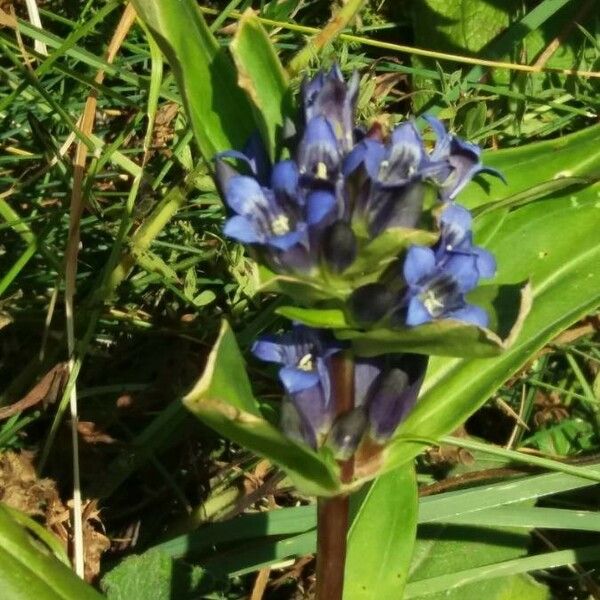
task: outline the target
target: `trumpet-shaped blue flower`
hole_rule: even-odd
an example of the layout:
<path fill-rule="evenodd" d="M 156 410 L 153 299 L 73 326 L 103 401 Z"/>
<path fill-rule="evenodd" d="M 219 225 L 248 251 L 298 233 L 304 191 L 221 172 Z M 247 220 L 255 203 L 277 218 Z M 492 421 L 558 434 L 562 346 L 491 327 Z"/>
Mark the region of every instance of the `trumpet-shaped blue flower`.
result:
<path fill-rule="evenodd" d="M 370 436 L 379 443 L 385 442 L 394 432 L 398 426 L 406 417 L 415 404 L 423 381 L 428 361 L 427 356 L 412 354 L 403 354 L 367 359 L 360 359 L 356 364 L 355 374 L 356 388 L 356 404 L 365 406 L 368 414 Z"/>
<path fill-rule="evenodd" d="M 406 122 L 395 128 L 391 135 L 389 143 L 385 144 L 378 140 L 367 137 L 360 142 L 345 159 L 343 171 L 345 175 L 350 175 L 362 164 L 370 179 L 383 187 L 397 187 L 402 186 L 444 165 L 433 165 L 426 152 L 420 135 L 412 122 Z"/>
<path fill-rule="evenodd" d="M 436 135 L 436 144 L 431 155 L 431 160 L 436 161 L 448 160 L 452 171 L 446 174 L 442 172 L 433 175 L 440 186 L 440 199 L 444 201 L 453 200 L 464 187 L 479 173 L 488 173 L 504 179 L 501 173 L 494 169 L 483 165 L 481 161 L 481 148 L 476 145 L 447 132 L 442 122 L 432 116 L 424 116 Z"/>
<path fill-rule="evenodd" d="M 482 308 L 466 303 L 465 295 L 476 287 L 481 277 L 492 277 L 495 272 L 495 260 L 491 254 L 472 244 L 471 217 L 469 211 L 459 205 L 449 205 L 442 214 L 440 221 L 441 229 L 440 240 L 434 249 L 413 245 L 407 253 L 403 268 L 404 278 L 408 287 L 406 298 L 406 324 L 410 326 L 419 325 L 435 319 L 443 318 L 461 320 L 481 326 L 488 326 L 488 315 Z"/>
<path fill-rule="evenodd" d="M 358 72 L 353 74 L 347 85 L 338 65 L 334 65 L 329 72 L 319 72 L 314 78 L 303 83 L 302 90 L 305 118 L 307 124 L 317 117 L 323 117 L 328 121 L 336 138 L 344 151 L 348 151 L 352 148 L 354 140 L 354 116 L 359 86 Z"/>
<path fill-rule="evenodd" d="M 344 175 L 349 176 L 362 168 L 367 178 L 366 184 L 358 195 L 355 208 L 357 215 L 366 220 L 371 235 L 376 236 L 384 230 L 391 227 L 415 227 L 421 216 L 424 192 L 421 182 L 425 179 L 434 177 L 445 177 L 450 171 L 448 160 L 432 161 L 425 150 L 420 134 L 412 122 L 406 122 L 395 128 L 387 145 L 367 135 L 346 158 L 343 167 Z"/>
<path fill-rule="evenodd" d="M 331 397 L 331 386 L 329 366 L 331 357 L 342 349 L 321 332 L 302 326 L 296 326 L 290 332 L 277 336 L 267 336 L 256 342 L 252 348 L 253 354 L 262 360 L 282 365 L 279 376 L 298 419 L 289 419 L 283 423 L 284 431 L 291 437 L 300 438 L 314 448 L 330 428 L 333 416 L 333 409 Z M 283 414 L 287 417 L 291 414 L 288 406 Z"/>
<path fill-rule="evenodd" d="M 335 193 L 326 189 L 304 189 L 300 183 L 300 174 L 294 161 L 286 160 L 275 164 L 271 172 L 271 188 L 262 187 L 253 177 L 240 175 L 223 161 L 218 161 L 217 167 L 226 202 L 235 214 L 225 224 L 224 231 L 226 235 L 243 243 L 261 246 L 268 251 L 266 256 L 272 265 L 280 271 L 309 269 L 316 259 L 310 248 L 311 228 L 319 226 L 336 206 Z"/>

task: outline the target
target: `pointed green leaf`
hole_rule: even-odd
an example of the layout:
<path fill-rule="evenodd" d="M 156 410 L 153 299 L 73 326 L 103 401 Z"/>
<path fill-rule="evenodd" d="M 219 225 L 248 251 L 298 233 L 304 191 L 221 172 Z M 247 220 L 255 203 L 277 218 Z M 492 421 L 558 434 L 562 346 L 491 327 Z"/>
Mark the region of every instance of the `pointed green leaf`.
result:
<path fill-rule="evenodd" d="M 209 160 L 218 152 L 233 148 L 242 149 L 255 127 L 249 102 L 237 83 L 235 70 L 230 58 L 209 30 L 194 0 L 132 0 L 138 14 L 148 26 L 169 62 L 176 77 L 179 89 L 199 147 L 205 158 Z"/>
<path fill-rule="evenodd" d="M 349 531 L 348 550 L 345 573 L 344 596 L 345 600 L 378 600 L 384 598 L 402 598 L 402 593 L 407 580 L 416 533 L 418 506 L 418 496 L 414 465 L 410 463 L 398 470 L 380 477 L 362 492 L 353 496 L 352 501 L 355 514 Z"/>
<path fill-rule="evenodd" d="M 594 180 L 600 179 L 600 125 L 596 125 L 572 134 L 545 141 L 528 144 L 515 148 L 484 152 L 482 159 L 485 165 L 499 170 L 506 177 L 507 185 L 497 178 L 489 177 L 478 178 L 461 192 L 459 202 L 471 208 L 493 201 L 499 201 L 535 188 L 541 184 L 563 178 L 584 178 Z"/>
<path fill-rule="evenodd" d="M 312 327 L 334 329 L 347 328 L 348 324 L 343 311 L 339 309 L 320 309 L 316 308 L 312 309 L 292 306 L 285 306 L 277 309 L 276 313 L 289 319 Z"/>
<path fill-rule="evenodd" d="M 186 406 L 201 420 L 224 436 L 268 459 L 284 468 L 297 487 L 308 494 L 328 496 L 334 493 L 340 487 L 335 463 L 303 446 L 298 445 L 286 437 L 263 417 L 258 403 L 253 396 L 245 365 L 234 336 L 227 322 L 223 321 L 219 336 L 209 356 L 204 373 L 193 388 L 184 399 Z"/>
<path fill-rule="evenodd" d="M 286 116 L 290 116 L 290 97 L 287 77 L 269 37 L 252 10 L 248 9 L 243 15 L 238 24 L 236 33 L 230 47 L 238 72 L 238 83 L 246 92 L 251 100 L 255 116 L 272 160 L 275 159 L 276 142 L 280 135 Z"/>

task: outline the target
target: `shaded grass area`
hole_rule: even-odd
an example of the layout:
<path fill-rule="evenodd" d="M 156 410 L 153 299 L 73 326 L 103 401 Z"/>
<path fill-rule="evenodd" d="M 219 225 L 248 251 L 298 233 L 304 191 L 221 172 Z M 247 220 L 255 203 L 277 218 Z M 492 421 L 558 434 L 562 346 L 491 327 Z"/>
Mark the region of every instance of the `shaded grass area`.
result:
<path fill-rule="evenodd" d="M 34 450 L 41 475 L 52 478 L 65 502 L 71 495 L 71 452 L 65 415 L 65 380 L 51 370 L 67 359 L 63 297 L 63 265 L 69 230 L 69 206 L 73 175 L 73 143 L 80 139 L 90 150 L 83 186 L 84 209 L 78 265 L 75 327 L 79 373 L 81 464 L 84 497 L 100 499 L 101 519 L 112 545 L 98 574 L 102 575 L 126 553 L 152 547 L 168 537 L 187 534 L 202 523 L 236 515 L 249 508 L 261 510 L 308 501 L 298 497 L 261 462 L 190 419 L 177 401 L 199 374 L 223 316 L 230 320 L 244 349 L 261 332 L 278 326 L 274 299 L 256 295 L 257 283 L 252 261 L 220 234 L 224 212 L 206 165 L 196 151 L 171 72 L 159 62 L 139 25 L 132 29 L 112 66 L 101 57 L 122 12 L 121 4 L 90 1 L 77 11 L 58 3 L 46 3 L 40 13 L 46 30 L 40 33 L 21 21 L 21 41 L 10 27 L 1 30 L 0 133 L 0 244 L 1 402 L 4 407 L 30 396 L 31 406 L 1 422 L 0 443 L 3 452 Z M 366 123 L 377 117 L 388 125 L 411 112 L 428 111 L 448 120 L 459 133 L 490 148 L 516 145 L 581 129 L 595 121 L 598 107 L 597 80 L 553 73 L 534 75 L 496 70 L 490 75 L 477 66 L 460 69 L 458 62 L 419 59 L 375 45 L 361 44 L 361 39 L 413 45 L 442 51 L 527 63 L 549 45 L 574 15 L 572 5 L 553 13 L 546 2 L 531 5 L 546 7 L 530 40 L 521 23 L 531 13 L 515 11 L 477 51 L 459 44 L 436 2 L 413 2 L 407 9 L 370 3 L 351 35 L 325 48 L 322 61 L 338 60 L 346 73 L 358 67 L 365 76 L 358 110 Z M 600 346 L 597 321 L 591 318 L 538 357 L 467 423 L 466 432 L 492 443 L 522 445 L 550 456 L 567 457 L 595 454 L 600 448 L 598 426 Z M 218 597 L 244 597 L 257 567 L 313 551 L 314 536 L 296 522 L 295 529 L 247 526 L 241 548 L 226 535 L 205 548 L 201 563 L 212 575 L 184 569 L 190 587 Z M 294 56 L 304 39 L 284 22 L 322 27 L 330 14 L 327 2 L 254 4 L 264 17 L 284 25 L 273 34 L 284 58 Z M 422 484 L 507 465 L 477 454 L 443 449 L 420 460 Z M 598 67 L 597 15 L 573 27 L 550 66 L 591 70 Z M 273 574 L 271 597 L 305 597 L 311 586 L 310 565 L 301 561 Z M 279 392 L 266 371 L 251 362 L 251 378 L 262 398 L 275 405 Z M 592 584 L 583 577 L 559 572 L 545 579 L 566 596 Z M 77 122 L 90 91 L 97 93 L 96 123 L 91 137 L 81 135 Z M 229 9 L 242 10 L 247 2 L 209 7 L 225 11 L 214 25 L 226 45 L 235 19 L 224 18 Z M 596 509 L 586 493 L 556 496 L 553 506 Z M 574 542 L 552 532 L 536 543 L 542 548 Z M 416 24 L 428 21 L 441 31 L 442 41 L 431 38 Z M 38 56 L 33 48 L 33 39 L 46 42 L 50 56 Z M 93 81 L 98 67 L 107 71 L 102 85 Z M 196 561 L 191 552 L 172 554 Z"/>

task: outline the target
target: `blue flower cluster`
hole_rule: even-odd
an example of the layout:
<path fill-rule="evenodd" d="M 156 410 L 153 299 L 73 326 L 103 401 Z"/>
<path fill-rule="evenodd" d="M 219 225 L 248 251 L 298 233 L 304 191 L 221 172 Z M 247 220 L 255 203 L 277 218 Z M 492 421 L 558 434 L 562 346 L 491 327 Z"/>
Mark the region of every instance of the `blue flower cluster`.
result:
<path fill-rule="evenodd" d="M 391 355 L 367 359 L 357 357 L 354 366 L 354 409 L 336 418 L 332 375 L 332 359 L 345 348 L 322 331 L 296 325 L 290 332 L 277 336 L 266 336 L 253 345 L 252 352 L 259 359 L 281 365 L 278 376 L 286 391 L 282 412 L 282 428 L 287 435 L 314 448 L 327 444 L 339 459 L 347 459 L 352 456 L 365 435 L 380 445 L 388 439 L 415 403 L 426 370 L 427 356 L 413 354 Z"/>
<path fill-rule="evenodd" d="M 483 172 L 498 174 L 482 165 L 480 148 L 447 132 L 442 123 L 431 116 L 425 119 L 437 138 L 434 147 L 428 150 L 414 121 L 401 123 L 386 137 L 378 123 L 366 131 L 354 123 L 359 84 L 356 72 L 347 83 L 336 65 L 328 72 L 322 72 L 302 85 L 303 124 L 290 157 L 271 164 L 260 144 L 252 143 L 244 152 L 228 151 L 217 158 L 217 180 L 232 214 L 223 228 L 226 235 L 252 247 L 258 259 L 275 272 L 302 281 L 326 283 L 322 288 L 342 282 L 352 290 L 345 299 L 350 321 L 358 327 L 415 327 L 440 319 L 452 319 L 486 327 L 489 318 L 484 310 L 467 302 L 467 295 L 484 278 L 493 276 L 496 267 L 493 255 L 474 245 L 469 211 L 455 202 L 457 195 L 474 176 Z M 282 413 L 282 427 L 286 434 L 315 448 L 328 445 L 339 459 L 350 458 L 365 438 L 381 445 L 389 438 L 416 401 L 427 364 L 427 357 L 411 354 L 393 354 L 368 359 L 355 357 L 353 408 L 340 415 L 335 399 L 334 364 L 344 347 L 327 333 L 296 324 L 289 333 L 264 338 L 253 345 L 253 353 L 260 359 L 280 365 L 279 376 L 286 392 Z M 435 242 L 432 246 L 405 245 L 399 255 L 386 257 L 385 266 L 376 271 L 377 282 L 365 275 L 364 267 L 349 269 L 382 234 L 403 237 L 427 226 L 435 221 Z"/>
<path fill-rule="evenodd" d="M 439 240 L 434 248 L 413 246 L 402 256 L 403 266 L 391 275 L 396 281 L 386 283 L 386 289 L 397 289 L 384 315 L 404 315 L 403 321 L 393 320 L 396 325 L 413 326 L 441 318 L 453 318 L 485 326 L 487 319 L 483 311 L 466 303 L 465 294 L 475 288 L 480 278 L 494 275 L 494 262 L 490 255 L 472 244 L 469 212 L 455 203 L 456 196 L 476 174 L 484 172 L 499 174 L 481 164 L 481 151 L 477 146 L 448 133 L 441 122 L 431 117 L 425 117 L 438 139 L 429 153 L 413 121 L 398 125 L 386 139 L 378 125 L 365 132 L 354 124 L 359 81 L 356 72 L 347 84 L 335 65 L 329 72 L 321 72 L 302 86 L 304 124 L 292 158 L 270 165 L 256 143 L 244 153 L 233 151 L 223 153 L 217 160 L 217 173 L 222 193 L 233 214 L 223 227 L 226 235 L 254 248 L 260 260 L 277 273 L 312 278 L 325 271 L 342 277 L 360 254 L 362 240 L 367 242 L 390 230 L 422 228 L 424 197 L 428 189 L 435 190 L 440 206 L 438 221 Z M 244 175 L 226 162 L 232 158 L 246 164 L 248 172 Z"/>

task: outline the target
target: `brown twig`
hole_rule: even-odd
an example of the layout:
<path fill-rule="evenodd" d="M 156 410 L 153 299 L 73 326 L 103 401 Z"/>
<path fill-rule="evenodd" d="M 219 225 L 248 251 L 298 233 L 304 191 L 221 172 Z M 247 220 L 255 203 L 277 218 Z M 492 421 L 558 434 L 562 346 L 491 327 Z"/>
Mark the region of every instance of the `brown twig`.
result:
<path fill-rule="evenodd" d="M 57 394 L 64 384 L 66 373 L 66 363 L 59 363 L 46 373 L 24 397 L 10 405 L 0 409 L 0 420 L 6 419 L 17 413 L 32 407 L 39 403 L 55 400 Z"/>

